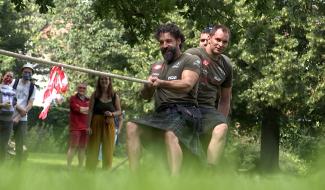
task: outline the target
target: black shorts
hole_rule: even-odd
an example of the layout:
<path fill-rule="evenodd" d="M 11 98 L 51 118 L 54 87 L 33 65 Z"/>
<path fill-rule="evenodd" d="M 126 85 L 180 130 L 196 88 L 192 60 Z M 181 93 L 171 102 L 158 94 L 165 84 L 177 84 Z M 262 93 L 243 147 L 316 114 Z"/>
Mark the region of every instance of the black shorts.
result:
<path fill-rule="evenodd" d="M 199 107 L 199 109 L 202 115 L 202 125 L 203 133 L 208 133 L 216 126 L 220 124 L 225 123 L 227 124 L 227 118 L 221 113 L 216 110 L 216 108 L 210 107 L 212 108 L 203 107 Z"/>
<path fill-rule="evenodd" d="M 210 107 L 212 108 L 200 107 L 199 108 L 199 109 L 202 115 L 202 133 L 200 136 L 200 138 L 203 148 L 206 150 L 208 146 L 211 139 L 211 135 L 212 131 L 216 126 L 224 123 L 227 124 L 227 118 L 221 113 L 216 110 L 216 108 Z"/>

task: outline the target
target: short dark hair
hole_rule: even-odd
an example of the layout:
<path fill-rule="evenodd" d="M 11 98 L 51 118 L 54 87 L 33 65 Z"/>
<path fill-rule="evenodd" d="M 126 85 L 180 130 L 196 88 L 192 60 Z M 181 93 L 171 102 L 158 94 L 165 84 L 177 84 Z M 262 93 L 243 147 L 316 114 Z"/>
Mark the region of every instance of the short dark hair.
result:
<path fill-rule="evenodd" d="M 211 36 L 215 34 L 216 31 L 220 29 L 224 32 L 229 34 L 229 39 L 231 37 L 231 33 L 229 28 L 228 27 L 224 25 L 219 24 L 217 25 L 216 25 L 211 29 L 210 34 Z"/>
<path fill-rule="evenodd" d="M 157 40 L 159 40 L 160 34 L 163 33 L 170 33 L 175 39 L 179 39 L 181 40 L 180 49 L 181 49 L 183 44 L 185 41 L 185 37 L 183 33 L 181 31 L 178 26 L 173 23 L 166 23 L 168 24 L 161 25 L 157 28 L 154 35 Z"/>
<path fill-rule="evenodd" d="M 212 26 L 208 26 L 204 28 L 201 32 L 201 33 L 205 33 L 210 34 L 210 33 L 213 28 Z"/>

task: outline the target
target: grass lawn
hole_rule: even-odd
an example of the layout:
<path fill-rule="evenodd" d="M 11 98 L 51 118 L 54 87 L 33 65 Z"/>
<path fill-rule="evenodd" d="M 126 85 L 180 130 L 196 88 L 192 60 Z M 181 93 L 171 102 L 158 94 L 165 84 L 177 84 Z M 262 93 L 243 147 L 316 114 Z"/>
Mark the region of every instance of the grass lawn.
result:
<path fill-rule="evenodd" d="M 0 190 L 59 190 L 63 189 L 76 190 L 110 189 L 114 190 L 137 189 L 145 190 L 186 189 L 186 190 L 225 189 L 229 190 L 236 189 L 244 190 L 267 189 L 277 190 L 280 189 L 293 189 L 297 190 L 304 189 L 325 189 L 325 184 L 324 175 L 325 171 L 321 170 L 305 176 L 298 176 L 290 174 L 264 175 L 262 176 L 255 173 L 239 173 L 230 169 L 223 170 L 216 173 L 212 173 L 201 170 L 191 169 L 189 162 L 183 167 L 187 167 L 181 175 L 176 177 L 170 177 L 165 165 L 160 161 L 153 162 L 153 164 L 147 163 L 139 173 L 135 174 L 129 173 L 127 163 L 125 163 L 113 171 L 104 171 L 99 168 L 96 172 L 89 172 L 84 169 L 80 169 L 76 167 L 69 171 L 66 168 L 66 157 L 62 154 L 30 154 L 28 160 L 21 167 L 16 167 L 10 159 L 0 167 Z M 114 158 L 113 168 L 123 162 L 125 158 Z M 74 165 L 77 165 L 75 157 Z"/>

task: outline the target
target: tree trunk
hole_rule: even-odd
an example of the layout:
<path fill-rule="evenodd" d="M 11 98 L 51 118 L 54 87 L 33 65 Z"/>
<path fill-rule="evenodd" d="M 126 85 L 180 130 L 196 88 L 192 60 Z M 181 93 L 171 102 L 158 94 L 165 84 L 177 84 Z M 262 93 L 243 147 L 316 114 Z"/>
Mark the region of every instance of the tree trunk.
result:
<path fill-rule="evenodd" d="M 267 108 L 269 109 L 266 109 L 263 115 L 261 131 L 261 144 L 260 161 L 260 165 L 259 165 L 261 172 L 275 172 L 279 170 L 279 151 L 280 131 L 280 127 L 279 123 L 280 117 L 280 113 L 277 109 L 271 108 Z"/>

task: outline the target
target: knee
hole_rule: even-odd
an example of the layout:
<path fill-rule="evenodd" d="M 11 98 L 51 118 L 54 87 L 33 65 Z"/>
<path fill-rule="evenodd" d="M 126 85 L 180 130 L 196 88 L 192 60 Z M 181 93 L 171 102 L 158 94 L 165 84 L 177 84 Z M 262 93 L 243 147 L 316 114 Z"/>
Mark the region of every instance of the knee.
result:
<path fill-rule="evenodd" d="M 132 122 L 127 122 L 126 128 L 127 138 L 131 138 L 136 136 L 139 135 L 139 130 L 138 125 Z"/>
<path fill-rule="evenodd" d="M 212 134 L 212 138 L 216 138 L 221 139 L 225 138 L 226 135 L 228 130 L 228 125 L 223 123 L 223 124 L 218 125 L 213 129 Z"/>
<path fill-rule="evenodd" d="M 176 135 L 175 136 L 174 132 L 170 131 L 167 131 L 165 134 L 165 142 L 169 144 L 172 143 L 172 144 L 177 143 L 178 143 L 178 139 Z"/>

